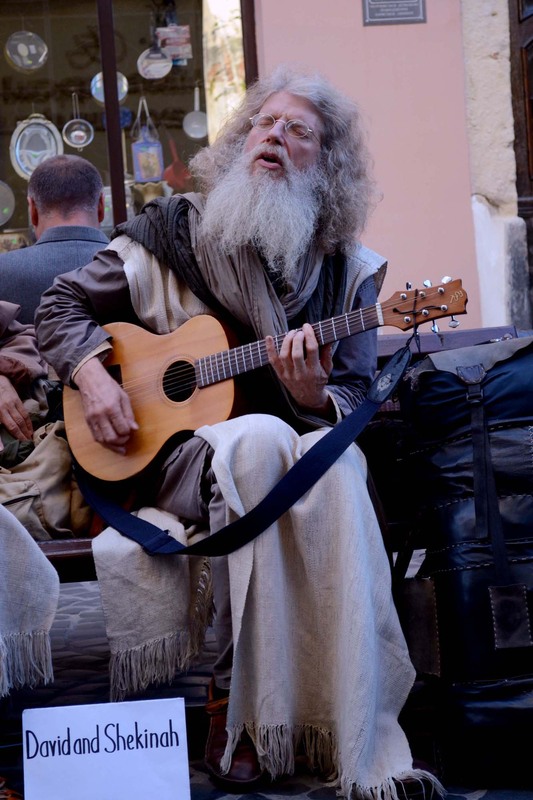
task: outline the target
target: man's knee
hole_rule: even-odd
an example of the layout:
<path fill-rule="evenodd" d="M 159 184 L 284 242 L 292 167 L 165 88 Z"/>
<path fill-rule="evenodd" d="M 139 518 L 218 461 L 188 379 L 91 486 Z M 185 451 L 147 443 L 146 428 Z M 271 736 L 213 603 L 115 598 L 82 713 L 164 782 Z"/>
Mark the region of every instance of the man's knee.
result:
<path fill-rule="evenodd" d="M 265 414 L 253 414 L 248 416 L 248 427 L 242 431 L 242 446 L 256 457 L 251 460 L 255 464 L 265 462 L 269 464 L 269 468 L 273 469 L 278 464 L 280 469 L 286 469 L 301 456 L 301 451 L 300 437 L 292 427 L 277 417 Z"/>

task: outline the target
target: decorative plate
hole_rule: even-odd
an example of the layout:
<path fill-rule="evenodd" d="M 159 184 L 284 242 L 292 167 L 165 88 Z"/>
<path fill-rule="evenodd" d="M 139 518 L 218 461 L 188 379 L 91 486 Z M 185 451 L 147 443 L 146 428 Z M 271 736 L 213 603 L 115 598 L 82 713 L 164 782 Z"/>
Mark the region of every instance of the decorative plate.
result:
<path fill-rule="evenodd" d="M 40 68 L 46 63 L 48 56 L 48 48 L 45 42 L 36 34 L 32 32 L 23 30 L 15 32 L 8 37 L 4 50 L 7 62 L 16 70 L 24 72 L 32 72 Z"/>
<path fill-rule="evenodd" d="M 164 77 L 169 73 L 173 66 L 173 62 L 163 49 L 152 47 L 143 51 L 140 55 L 137 61 L 137 69 L 142 78 L 149 79 L 159 79 Z"/>
<path fill-rule="evenodd" d="M 18 175 L 28 180 L 36 167 L 43 161 L 52 156 L 64 153 L 63 143 L 59 132 L 55 125 L 39 113 L 34 113 L 18 124 L 12 135 L 10 145 L 10 157 L 12 165 Z"/>
<path fill-rule="evenodd" d="M 95 101 L 101 105 L 105 105 L 104 92 L 103 75 L 102 71 L 93 77 L 91 81 L 90 88 L 91 94 Z M 121 73 L 117 71 L 117 90 L 119 103 L 123 102 L 128 93 L 129 85 L 127 78 Z"/>
<path fill-rule="evenodd" d="M 5 225 L 9 220 L 14 212 L 15 204 L 15 197 L 13 192 L 6 182 L 0 181 L 0 226 Z"/>

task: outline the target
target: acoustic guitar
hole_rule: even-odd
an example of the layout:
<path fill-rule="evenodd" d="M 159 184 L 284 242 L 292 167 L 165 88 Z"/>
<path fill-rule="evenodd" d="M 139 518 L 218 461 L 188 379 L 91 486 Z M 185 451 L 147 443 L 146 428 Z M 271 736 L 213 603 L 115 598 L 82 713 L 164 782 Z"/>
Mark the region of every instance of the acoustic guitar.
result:
<path fill-rule="evenodd" d="M 229 349 L 231 336 L 220 322 L 212 316 L 200 315 L 189 320 L 174 332 L 164 335 L 153 334 L 131 323 L 117 322 L 103 326 L 112 336 L 113 349 L 104 363 L 129 396 L 139 429 L 132 434 L 125 455 L 116 453 L 95 441 L 85 419 L 79 391 L 68 386 L 64 388 L 63 401 L 67 437 L 74 456 L 81 466 L 95 477 L 109 481 L 123 480 L 139 473 L 150 463 L 173 434 L 226 420 L 231 416 L 235 400 L 234 377 L 268 364 L 265 339 Z M 466 313 L 467 296 L 459 279 L 423 289 L 397 292 L 388 301 L 312 324 L 319 344 L 327 344 L 373 328 L 390 325 L 406 331 L 426 321 Z M 280 349 L 285 333 L 274 337 L 275 346 Z"/>

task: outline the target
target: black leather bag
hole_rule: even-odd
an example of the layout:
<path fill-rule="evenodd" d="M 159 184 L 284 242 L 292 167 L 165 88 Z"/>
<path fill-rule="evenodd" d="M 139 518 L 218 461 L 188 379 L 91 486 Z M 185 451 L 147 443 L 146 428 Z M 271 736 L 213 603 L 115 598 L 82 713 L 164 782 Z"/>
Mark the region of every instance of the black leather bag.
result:
<path fill-rule="evenodd" d="M 524 758 L 533 724 L 533 338 L 518 339 L 440 353 L 424 358 L 409 374 L 399 395 L 406 430 L 397 451 L 398 475 L 409 476 L 409 486 L 400 487 L 406 497 L 416 498 L 418 538 L 427 551 L 416 577 L 401 582 L 398 603 L 411 654 L 420 676 L 432 676 L 439 711 L 438 738 L 446 775 L 461 780 L 483 780 L 510 786 L 531 782 L 528 758 Z"/>

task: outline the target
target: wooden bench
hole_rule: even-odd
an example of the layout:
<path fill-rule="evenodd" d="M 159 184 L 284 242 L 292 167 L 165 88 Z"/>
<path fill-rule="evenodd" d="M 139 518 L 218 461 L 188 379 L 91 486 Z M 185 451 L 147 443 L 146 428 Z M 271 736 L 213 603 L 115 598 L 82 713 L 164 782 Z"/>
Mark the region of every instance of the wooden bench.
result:
<path fill-rule="evenodd" d="M 40 548 L 56 569 L 62 583 L 92 580 L 96 579 L 95 569 L 92 554 L 92 537 L 82 538 L 54 540 L 39 543 Z M 419 337 L 420 351 L 412 344 L 414 360 L 429 353 L 483 343 L 504 338 L 515 338 L 521 334 L 514 326 L 505 326 L 463 330 L 449 330 L 438 333 L 421 333 Z M 378 336 L 379 368 L 393 353 L 407 341 L 407 335 L 393 334 Z M 393 415 L 397 416 L 399 412 L 392 406 L 383 409 L 378 416 L 378 425 L 380 418 L 384 420 Z M 394 530 L 395 520 L 386 518 L 385 524 L 389 524 Z M 394 549 L 394 536 L 391 545 Z"/>
<path fill-rule="evenodd" d="M 61 583 L 96 580 L 96 575 L 92 552 L 92 538 L 77 538 L 75 539 L 61 539 L 39 542 L 40 549 L 57 570 Z"/>

